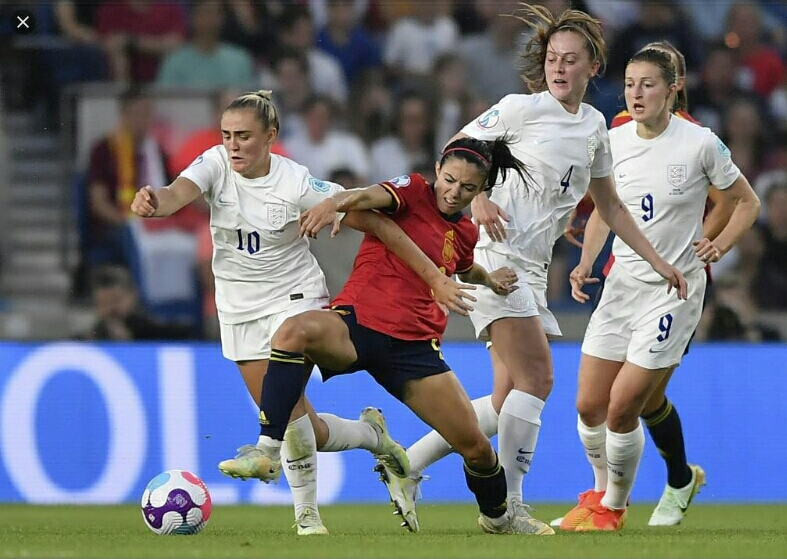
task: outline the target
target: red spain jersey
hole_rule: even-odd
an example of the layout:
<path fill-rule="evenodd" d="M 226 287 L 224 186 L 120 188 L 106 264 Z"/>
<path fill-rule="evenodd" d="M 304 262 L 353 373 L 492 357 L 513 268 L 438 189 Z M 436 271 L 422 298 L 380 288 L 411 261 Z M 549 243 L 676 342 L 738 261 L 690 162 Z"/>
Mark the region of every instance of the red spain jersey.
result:
<path fill-rule="evenodd" d="M 622 125 L 632 120 L 632 118 L 627 110 L 621 110 L 613 119 L 609 128 L 614 128 Z M 586 212 L 588 217 L 593 209 L 593 202 L 588 195 L 580 203 L 578 210 L 578 215 L 582 212 Z M 674 115 L 698 125 L 701 124 L 687 112 L 679 109 L 675 111 Z M 606 277 L 610 272 L 615 260 L 614 255 L 610 254 L 608 260 L 603 269 L 602 274 Z M 709 282 L 711 279 L 711 269 L 709 263 L 705 268 Z M 703 219 L 707 216 L 710 210 L 708 202 L 706 202 Z"/>
<path fill-rule="evenodd" d="M 436 303 L 428 286 L 402 261 L 397 257 L 376 237 L 366 234 L 361 244 L 350 275 L 341 291 L 330 305 L 353 305 L 359 324 L 401 340 L 441 340 L 447 324 L 447 315 Z M 392 208 L 385 212 L 447 276 L 468 271 L 473 265 L 473 250 L 478 240 L 478 229 L 469 218 L 460 213 L 447 216 L 439 211 L 432 186 L 420 174 L 409 174 L 379 184 L 392 196 Z"/>

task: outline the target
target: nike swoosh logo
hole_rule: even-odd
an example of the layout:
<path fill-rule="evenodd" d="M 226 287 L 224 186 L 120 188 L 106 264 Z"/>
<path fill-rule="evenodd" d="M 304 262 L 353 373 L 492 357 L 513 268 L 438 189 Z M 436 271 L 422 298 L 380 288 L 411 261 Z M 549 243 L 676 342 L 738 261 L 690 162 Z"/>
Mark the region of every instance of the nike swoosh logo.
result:
<path fill-rule="evenodd" d="M 660 353 L 666 351 L 666 349 L 664 349 L 654 350 L 653 348 L 649 348 L 649 353 Z"/>
<path fill-rule="evenodd" d="M 548 138 L 544 139 L 538 139 L 534 140 L 535 145 L 540 145 L 549 142 L 553 140 L 552 138 Z"/>
<path fill-rule="evenodd" d="M 304 456 L 299 458 L 293 459 L 287 459 L 284 461 L 288 464 L 294 463 L 295 462 L 300 461 L 308 457 L 310 455 L 304 455 Z"/>
<path fill-rule="evenodd" d="M 524 455 L 528 454 L 532 454 L 535 452 L 533 451 L 527 451 L 522 448 L 519 448 L 518 451 L 519 454 L 523 454 Z"/>
<path fill-rule="evenodd" d="M 622 178 L 621 179 L 627 176 L 627 174 L 618 174 L 618 178 Z"/>

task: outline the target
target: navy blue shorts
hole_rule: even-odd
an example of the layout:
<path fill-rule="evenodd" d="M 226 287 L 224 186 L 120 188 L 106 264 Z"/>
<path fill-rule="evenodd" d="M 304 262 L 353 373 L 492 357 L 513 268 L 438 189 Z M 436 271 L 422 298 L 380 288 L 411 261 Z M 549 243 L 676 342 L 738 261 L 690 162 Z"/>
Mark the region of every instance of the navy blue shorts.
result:
<path fill-rule="evenodd" d="M 336 306 L 331 309 L 338 313 L 347 326 L 358 357 L 356 361 L 343 371 L 334 371 L 319 367 L 324 381 L 334 376 L 352 373 L 364 369 L 387 391 L 402 402 L 406 382 L 446 372 L 451 370 L 444 360 L 438 340 L 420 341 L 400 340 L 358 324 L 353 306 Z"/>

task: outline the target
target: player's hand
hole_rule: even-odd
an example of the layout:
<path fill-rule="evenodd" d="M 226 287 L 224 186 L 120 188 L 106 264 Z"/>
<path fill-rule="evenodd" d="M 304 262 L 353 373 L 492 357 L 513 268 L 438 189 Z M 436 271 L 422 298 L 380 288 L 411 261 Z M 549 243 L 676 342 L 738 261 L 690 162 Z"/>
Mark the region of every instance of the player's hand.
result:
<path fill-rule="evenodd" d="M 654 270 L 665 279 L 667 280 L 668 284 L 667 293 L 670 293 L 674 287 L 678 298 L 683 300 L 687 299 L 687 283 L 682 273 L 678 269 L 662 260 L 657 266 L 653 266 Z"/>
<path fill-rule="evenodd" d="M 583 291 L 583 287 L 588 284 L 598 283 L 600 280 L 599 278 L 591 277 L 592 271 L 592 266 L 580 262 L 570 274 L 569 279 L 571 286 L 571 297 L 578 302 L 583 304 L 589 300 L 590 296 Z"/>
<path fill-rule="evenodd" d="M 479 228 L 483 228 L 494 242 L 502 242 L 506 237 L 504 222 L 508 222 L 510 218 L 498 205 L 490 200 L 484 193 L 475 197 L 471 203 L 471 208 L 472 218 Z"/>
<path fill-rule="evenodd" d="M 516 284 L 518 280 L 518 277 L 515 271 L 507 267 L 502 267 L 489 273 L 489 282 L 486 286 L 494 291 L 497 295 L 506 296 L 519 288 Z"/>
<path fill-rule="evenodd" d="M 337 206 L 336 201 L 331 198 L 327 198 L 318 204 L 302 213 L 299 218 L 300 230 L 300 237 L 307 236 L 312 238 L 316 238 L 319 231 L 328 225 L 332 225 L 331 233 L 331 237 L 335 237 L 338 233 L 340 229 L 340 220 L 336 210 Z"/>
<path fill-rule="evenodd" d="M 714 262 L 718 262 L 724 254 L 714 243 L 707 238 L 703 238 L 693 242 L 694 250 L 697 257 L 701 259 L 703 263 L 708 264 Z"/>
<path fill-rule="evenodd" d="M 152 187 L 148 185 L 137 191 L 131 205 L 132 212 L 142 217 L 153 217 L 158 206 L 158 198 Z"/>
<path fill-rule="evenodd" d="M 462 315 L 466 316 L 474 309 L 467 301 L 475 302 L 476 298 L 467 292 L 477 288 L 473 285 L 459 283 L 448 277 L 442 275 L 431 287 L 433 296 L 438 305 L 442 308 L 450 310 Z"/>
<path fill-rule="evenodd" d="M 563 232 L 564 237 L 573 245 L 579 248 L 583 246 L 582 242 L 578 240 L 578 237 L 584 234 L 587 219 L 581 219 L 577 220 L 577 208 L 575 207 L 571 212 Z"/>

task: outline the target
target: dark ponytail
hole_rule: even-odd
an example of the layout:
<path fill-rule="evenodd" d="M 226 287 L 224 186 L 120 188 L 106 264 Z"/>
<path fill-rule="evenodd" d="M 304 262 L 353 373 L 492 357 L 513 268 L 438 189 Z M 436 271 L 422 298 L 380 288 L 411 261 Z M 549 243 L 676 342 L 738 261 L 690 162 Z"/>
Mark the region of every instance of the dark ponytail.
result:
<path fill-rule="evenodd" d="M 510 149 L 511 137 L 505 136 L 491 141 L 484 141 L 469 137 L 464 137 L 456 140 L 447 145 L 443 151 L 440 161 L 440 167 L 449 158 L 458 158 L 474 164 L 486 173 L 485 191 L 489 190 L 494 186 L 506 180 L 509 170 L 513 169 L 526 184 L 532 179 L 524 164 L 512 154 Z"/>

